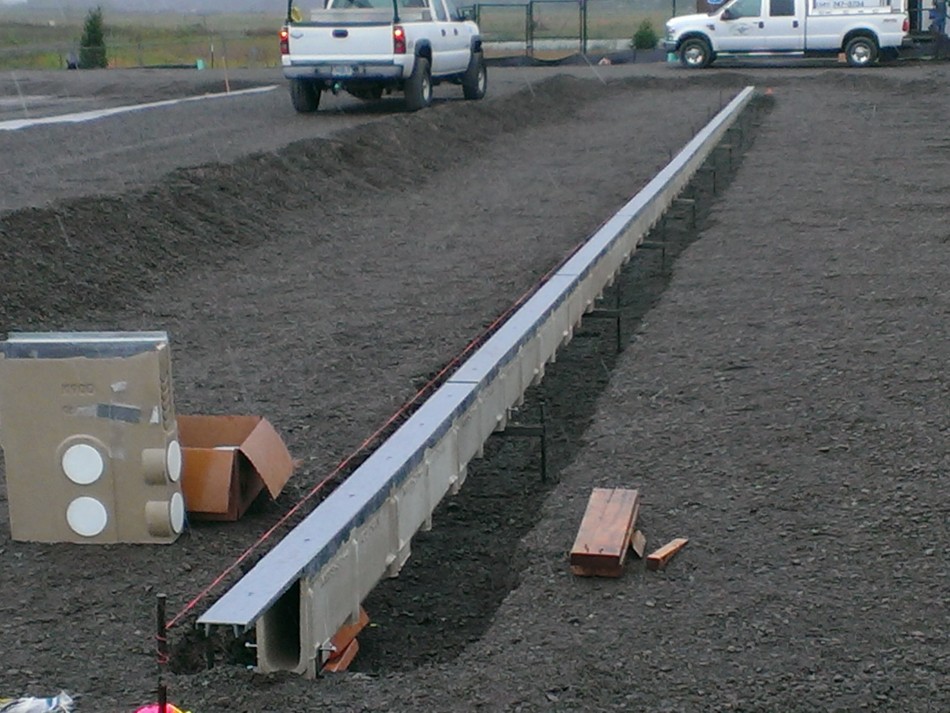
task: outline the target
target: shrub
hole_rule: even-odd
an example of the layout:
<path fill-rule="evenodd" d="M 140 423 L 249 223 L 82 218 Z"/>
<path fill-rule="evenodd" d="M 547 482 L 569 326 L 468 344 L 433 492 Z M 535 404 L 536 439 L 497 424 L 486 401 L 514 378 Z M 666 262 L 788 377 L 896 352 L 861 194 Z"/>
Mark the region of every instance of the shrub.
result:
<path fill-rule="evenodd" d="M 83 32 L 80 43 L 79 64 L 80 68 L 103 68 L 107 67 L 106 49 L 104 36 L 103 17 L 101 7 L 97 7 L 88 12 L 85 20 Z"/>
<path fill-rule="evenodd" d="M 642 50 L 651 50 L 655 48 L 659 40 L 657 33 L 649 20 L 644 20 L 639 26 L 635 33 L 631 44 L 632 48 Z"/>

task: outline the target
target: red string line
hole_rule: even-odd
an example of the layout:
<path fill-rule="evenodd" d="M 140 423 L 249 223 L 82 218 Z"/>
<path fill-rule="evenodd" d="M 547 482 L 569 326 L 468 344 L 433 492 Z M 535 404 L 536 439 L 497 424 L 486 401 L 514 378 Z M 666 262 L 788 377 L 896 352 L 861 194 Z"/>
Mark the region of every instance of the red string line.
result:
<path fill-rule="evenodd" d="M 166 629 L 170 629 L 180 622 L 184 617 L 258 548 L 265 542 L 293 516 L 381 435 L 466 356 L 480 345 L 492 333 L 567 261 L 584 243 L 582 242 L 573 247 L 566 256 L 547 272 L 502 313 L 497 317 L 473 339 L 434 376 L 353 451 L 337 464 L 331 472 L 322 479 L 275 523 L 183 607 L 166 625 Z"/>
<path fill-rule="evenodd" d="M 156 657 L 158 665 L 161 667 L 168 665 L 170 661 L 170 656 L 167 649 L 168 640 L 164 635 L 158 634 L 156 638 L 157 645 L 156 650 Z"/>

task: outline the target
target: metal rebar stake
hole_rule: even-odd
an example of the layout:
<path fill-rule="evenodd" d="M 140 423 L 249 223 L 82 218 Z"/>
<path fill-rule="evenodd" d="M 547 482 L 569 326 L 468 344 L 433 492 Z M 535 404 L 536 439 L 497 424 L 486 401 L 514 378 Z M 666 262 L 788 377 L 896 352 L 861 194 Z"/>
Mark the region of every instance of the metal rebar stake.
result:
<path fill-rule="evenodd" d="M 595 308 L 584 317 L 595 319 L 613 319 L 615 323 L 616 345 L 616 353 L 622 352 L 622 327 L 621 316 L 622 318 L 621 303 L 622 284 L 619 280 L 615 281 L 614 294 L 614 306 L 612 309 L 604 308 Z"/>
<path fill-rule="evenodd" d="M 513 424 L 507 425 L 504 430 L 495 435 L 504 437 L 539 437 L 541 442 L 541 481 L 546 483 L 547 477 L 546 429 L 544 403 L 539 403 L 539 423 L 535 425 Z"/>
<path fill-rule="evenodd" d="M 159 713 L 167 713 L 167 688 L 164 679 L 164 668 L 168 661 L 167 633 L 165 616 L 166 612 L 166 594 L 157 594 L 157 647 L 158 679 L 157 692 Z"/>

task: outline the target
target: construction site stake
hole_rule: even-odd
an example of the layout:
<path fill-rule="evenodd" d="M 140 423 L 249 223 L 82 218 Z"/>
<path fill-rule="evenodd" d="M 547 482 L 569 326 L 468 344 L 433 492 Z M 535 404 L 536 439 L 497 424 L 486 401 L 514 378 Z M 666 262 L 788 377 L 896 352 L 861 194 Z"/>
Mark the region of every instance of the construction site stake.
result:
<path fill-rule="evenodd" d="M 539 423 L 536 425 L 508 424 L 503 431 L 498 432 L 496 435 L 502 438 L 515 437 L 535 436 L 540 438 L 541 452 L 541 462 L 540 466 L 541 472 L 541 481 L 546 483 L 547 477 L 547 458 L 546 435 L 545 412 L 544 402 L 539 404 Z"/>
<path fill-rule="evenodd" d="M 167 598 L 165 594 L 158 594 L 157 599 L 157 647 L 158 681 L 157 692 L 159 713 L 167 713 L 167 689 L 164 679 L 164 668 L 168 661 L 168 651 L 166 633 L 165 611 Z"/>

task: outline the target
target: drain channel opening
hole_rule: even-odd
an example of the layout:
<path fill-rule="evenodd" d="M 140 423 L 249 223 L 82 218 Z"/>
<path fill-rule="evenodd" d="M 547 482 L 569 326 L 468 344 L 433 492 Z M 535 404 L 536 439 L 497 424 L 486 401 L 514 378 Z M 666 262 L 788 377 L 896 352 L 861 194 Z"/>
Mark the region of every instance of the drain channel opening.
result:
<path fill-rule="evenodd" d="M 267 651 L 268 662 L 257 661 L 259 666 L 264 665 L 269 668 L 279 670 L 295 670 L 304 658 L 301 648 L 300 623 L 300 580 L 296 580 L 293 584 L 263 616 L 259 622 L 258 636 L 262 638 L 262 646 L 258 646 L 258 652 Z"/>

